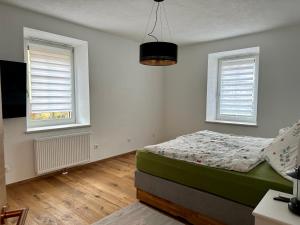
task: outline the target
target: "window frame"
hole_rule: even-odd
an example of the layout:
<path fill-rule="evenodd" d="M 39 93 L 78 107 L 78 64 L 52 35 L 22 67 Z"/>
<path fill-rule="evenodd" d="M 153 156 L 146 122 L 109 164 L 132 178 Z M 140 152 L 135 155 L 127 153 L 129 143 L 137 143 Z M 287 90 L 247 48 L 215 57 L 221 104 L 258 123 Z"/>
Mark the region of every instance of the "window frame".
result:
<path fill-rule="evenodd" d="M 212 53 L 208 54 L 207 89 L 206 112 L 206 122 L 238 125 L 253 126 L 257 126 L 258 105 L 259 83 L 259 61 L 260 47 L 250 47 L 252 48 L 247 48 L 221 52 Z M 220 116 L 220 106 L 219 108 L 220 100 L 220 90 L 221 62 L 227 60 L 244 59 L 248 58 L 254 58 L 255 62 L 254 87 L 254 100 L 253 107 L 254 113 L 253 117 L 247 117 L 245 116 L 240 119 L 235 116 Z"/>
<path fill-rule="evenodd" d="M 76 103 L 76 96 L 75 92 L 76 86 L 76 76 L 74 56 L 74 47 L 63 43 L 53 42 L 46 40 L 39 39 L 35 38 L 24 38 L 25 49 L 24 47 L 25 53 L 25 61 L 27 64 L 27 105 L 27 128 L 31 129 L 32 128 L 39 128 L 56 126 L 76 124 L 77 120 Z M 47 47 L 47 46 L 52 47 L 63 49 L 69 49 L 72 55 L 71 58 L 71 85 L 72 89 L 71 94 L 72 103 L 71 101 L 72 106 L 71 119 L 60 119 L 38 120 L 31 120 L 31 114 L 32 110 L 31 109 L 31 80 L 30 65 L 31 61 L 30 60 L 29 45 L 30 43 L 39 45 Z"/>

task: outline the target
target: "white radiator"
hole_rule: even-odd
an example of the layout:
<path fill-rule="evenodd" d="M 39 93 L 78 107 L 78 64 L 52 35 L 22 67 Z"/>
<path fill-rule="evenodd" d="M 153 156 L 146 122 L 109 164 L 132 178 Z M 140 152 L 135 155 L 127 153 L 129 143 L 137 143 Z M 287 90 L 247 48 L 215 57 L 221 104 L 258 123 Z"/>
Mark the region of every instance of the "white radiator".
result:
<path fill-rule="evenodd" d="M 86 163 L 90 161 L 90 133 L 81 133 L 79 134 L 75 134 L 43 138 L 38 139 L 34 140 L 35 162 L 35 168 L 37 174 L 43 174 L 47 173 L 61 169 L 71 167 L 77 165 Z"/>

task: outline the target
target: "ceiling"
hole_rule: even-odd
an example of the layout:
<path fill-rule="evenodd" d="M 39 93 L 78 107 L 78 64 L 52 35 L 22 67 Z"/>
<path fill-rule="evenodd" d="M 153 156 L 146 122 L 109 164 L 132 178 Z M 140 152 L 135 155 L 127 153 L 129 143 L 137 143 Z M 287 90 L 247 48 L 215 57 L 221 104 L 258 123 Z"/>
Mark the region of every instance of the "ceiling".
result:
<path fill-rule="evenodd" d="M 172 40 L 179 44 L 188 44 L 214 40 L 237 36 L 266 30 L 298 23 L 300 23 L 300 0 L 165 0 L 164 3 L 171 30 Z M 142 42 L 148 18 L 153 4 L 153 0 L 46 0 L 0 0 L 2 2 L 17 6 L 48 15 L 100 30 L 130 38 Z M 167 30 L 165 28 L 164 37 L 169 37 Z M 154 21 L 154 15 L 152 15 L 151 25 Z M 162 27 L 166 28 L 165 20 Z M 156 30 L 160 32 L 160 27 Z"/>

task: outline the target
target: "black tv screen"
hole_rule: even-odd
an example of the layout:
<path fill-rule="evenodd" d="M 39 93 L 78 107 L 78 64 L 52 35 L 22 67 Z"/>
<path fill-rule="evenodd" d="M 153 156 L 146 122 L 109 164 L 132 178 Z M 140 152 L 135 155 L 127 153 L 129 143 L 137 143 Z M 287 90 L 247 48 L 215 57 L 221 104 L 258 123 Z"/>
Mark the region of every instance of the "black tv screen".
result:
<path fill-rule="evenodd" d="M 2 104 L 2 110 L 3 118 L 7 118 L 24 117 L 26 116 L 26 63 L 14 62 L 0 60 L 0 72 L 1 82 Z"/>

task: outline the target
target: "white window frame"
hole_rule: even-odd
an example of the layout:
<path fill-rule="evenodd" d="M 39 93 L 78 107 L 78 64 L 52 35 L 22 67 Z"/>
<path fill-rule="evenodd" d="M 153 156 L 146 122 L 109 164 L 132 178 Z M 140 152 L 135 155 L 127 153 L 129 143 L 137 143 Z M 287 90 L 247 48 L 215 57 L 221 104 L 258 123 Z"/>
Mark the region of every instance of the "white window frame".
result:
<path fill-rule="evenodd" d="M 40 123 L 31 124 L 28 115 L 27 118 L 27 127 L 26 131 L 27 133 L 51 130 L 73 128 L 90 126 L 90 114 L 89 79 L 89 74 L 88 51 L 88 42 L 81 40 L 56 34 L 51 33 L 30 28 L 24 27 L 24 54 L 25 62 L 27 59 L 27 40 L 41 40 L 50 44 L 59 44 L 66 47 L 73 47 L 73 73 L 74 85 L 72 85 L 74 89 L 73 93 L 74 97 L 73 99 L 74 101 L 73 105 L 75 118 L 71 121 L 67 121 L 67 120 L 56 123 L 50 124 L 43 123 L 39 124 Z M 27 115 L 29 114 L 29 108 L 27 103 Z"/>
<path fill-rule="evenodd" d="M 206 122 L 220 123 L 229 124 L 242 125 L 253 126 L 257 126 L 258 95 L 259 68 L 259 54 L 260 50 L 259 47 L 255 47 L 251 48 L 248 48 L 230 51 L 221 52 L 208 54 L 207 94 L 206 115 Z M 255 64 L 254 101 L 254 108 L 255 114 L 251 117 L 246 117 L 224 116 L 220 116 L 219 112 L 220 82 L 220 67 L 223 60 L 243 59 L 246 58 L 255 58 Z"/>
<path fill-rule="evenodd" d="M 25 62 L 28 64 L 27 69 L 27 94 L 28 92 L 27 99 L 27 118 L 28 124 L 30 128 L 39 127 L 55 126 L 59 125 L 72 124 L 76 124 L 76 105 L 75 86 L 76 88 L 75 79 L 76 81 L 75 76 L 76 76 L 74 68 L 74 48 L 71 46 L 60 43 L 56 43 L 50 42 L 46 40 L 34 39 L 25 39 L 25 44 L 26 48 L 25 55 Z M 30 63 L 31 63 L 29 59 L 30 55 L 29 54 L 29 47 L 30 43 L 31 43 L 44 46 L 48 46 L 57 48 L 66 49 L 70 50 L 72 52 L 71 67 L 71 72 L 72 80 L 71 78 L 72 84 L 71 82 L 72 89 L 71 93 L 73 94 L 71 96 L 72 100 L 72 109 L 71 118 L 69 119 L 60 119 L 38 120 L 33 120 L 30 118 L 31 112 L 31 78 Z"/>

